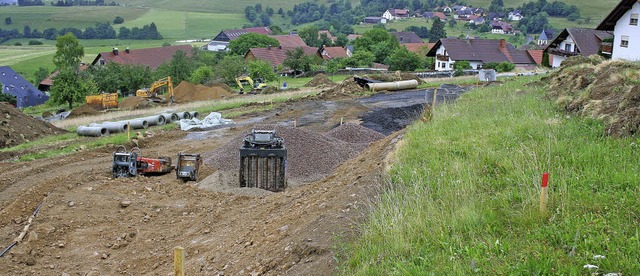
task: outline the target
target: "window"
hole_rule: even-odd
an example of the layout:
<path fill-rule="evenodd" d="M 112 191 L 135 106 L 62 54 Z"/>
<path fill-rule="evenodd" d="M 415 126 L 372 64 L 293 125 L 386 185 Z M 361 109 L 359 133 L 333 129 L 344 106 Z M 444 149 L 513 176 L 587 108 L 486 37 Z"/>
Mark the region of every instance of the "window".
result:
<path fill-rule="evenodd" d="M 568 52 L 572 52 L 572 44 L 565 44 L 565 48 L 564 50 Z"/>
<path fill-rule="evenodd" d="M 442 62 L 444 63 L 441 63 L 441 68 L 446 68 L 446 63 Z"/>
<path fill-rule="evenodd" d="M 622 35 L 621 38 L 621 42 L 620 47 L 628 48 L 629 40 L 629 36 Z"/>
<path fill-rule="evenodd" d="M 630 25 L 637 26 L 638 24 L 638 19 L 639 15 L 637 14 L 631 14 L 630 23 Z"/>

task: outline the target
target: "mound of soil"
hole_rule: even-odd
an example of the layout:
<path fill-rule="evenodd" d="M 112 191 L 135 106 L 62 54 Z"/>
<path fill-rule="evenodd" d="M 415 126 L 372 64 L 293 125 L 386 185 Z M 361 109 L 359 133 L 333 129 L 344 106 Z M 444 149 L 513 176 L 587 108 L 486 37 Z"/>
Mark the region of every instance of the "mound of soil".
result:
<path fill-rule="evenodd" d="M 226 86 L 218 85 L 211 87 L 206 86 L 198 84 L 198 85 L 185 81 L 182 81 L 174 90 L 175 101 L 179 103 L 183 103 L 187 102 L 196 101 L 213 100 L 220 99 L 232 96 L 230 87 Z"/>
<path fill-rule="evenodd" d="M 317 96 L 321 99 L 330 99 L 343 98 L 345 97 L 350 98 L 354 97 L 355 94 L 364 93 L 365 89 L 359 85 L 354 79 L 352 76 L 346 78 L 338 85 L 328 90 L 323 91 Z"/>
<path fill-rule="evenodd" d="M 150 108 L 156 106 L 156 104 L 142 97 L 138 97 L 134 96 L 133 97 L 129 97 L 127 98 L 123 101 L 119 103 L 119 107 L 120 109 L 131 110 Z"/>
<path fill-rule="evenodd" d="M 215 87 L 219 87 L 230 93 L 235 93 L 235 92 L 231 87 L 226 84 L 221 82 L 217 82 L 210 86 Z"/>
<path fill-rule="evenodd" d="M 84 104 L 72 110 L 67 118 L 73 118 L 77 117 L 95 115 L 101 113 L 90 106 L 86 104 Z"/>
<path fill-rule="evenodd" d="M 0 102 L 0 148 L 10 147 L 37 139 L 49 135 L 64 133 L 66 130 L 58 128 L 47 122 L 36 119 L 19 111 L 19 110 L 5 102 Z"/>
<path fill-rule="evenodd" d="M 636 63 L 617 61 L 605 61 L 600 57 L 594 56 L 590 57 L 573 57 L 563 62 L 561 68 L 542 81 L 547 82 L 548 96 L 567 111 L 572 112 L 595 119 L 603 120 L 607 127 L 606 134 L 617 137 L 635 135 L 640 129 L 640 85 L 637 81 L 640 77 L 640 65 Z"/>
<path fill-rule="evenodd" d="M 328 78 L 325 74 L 321 73 L 316 75 L 315 75 L 313 79 L 303 86 L 308 87 L 331 87 L 336 85 L 336 83 L 335 83 Z"/>
<path fill-rule="evenodd" d="M 327 135 L 310 131 L 300 128 L 294 128 L 282 126 L 264 125 L 253 127 L 257 129 L 275 129 L 277 136 L 284 138 L 287 151 L 287 178 L 302 182 L 309 182 L 317 180 L 327 175 L 345 161 L 355 156 L 363 149 L 373 141 L 384 138 L 380 133 L 364 130 L 360 127 L 346 126 Z M 247 130 L 241 135 L 232 140 L 228 143 L 213 151 L 204 162 L 223 171 L 237 172 L 239 168 L 239 152 L 244 136 L 251 130 Z M 350 135 L 356 138 L 350 141 L 341 140 L 332 136 L 338 136 L 346 139 Z"/>
<path fill-rule="evenodd" d="M 363 143 L 368 144 L 381 139 L 385 138 L 385 135 L 376 131 L 370 129 L 356 124 L 348 123 L 337 127 L 326 133 L 327 136 L 331 137 L 350 143 Z"/>

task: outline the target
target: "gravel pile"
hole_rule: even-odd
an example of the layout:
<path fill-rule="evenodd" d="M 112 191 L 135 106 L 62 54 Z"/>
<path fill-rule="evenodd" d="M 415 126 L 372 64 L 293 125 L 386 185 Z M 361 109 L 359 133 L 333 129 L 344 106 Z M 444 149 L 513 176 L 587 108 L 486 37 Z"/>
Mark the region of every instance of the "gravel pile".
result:
<path fill-rule="evenodd" d="M 385 135 L 376 131 L 370 129 L 356 124 L 344 124 L 337 127 L 326 133 L 326 135 L 349 143 L 361 143 L 368 144 L 383 138 L 385 137 Z"/>
<path fill-rule="evenodd" d="M 335 83 L 328 78 L 325 74 L 321 73 L 316 75 L 315 75 L 313 79 L 303 86 L 308 87 L 332 87 L 336 85 L 336 83 Z"/>
<path fill-rule="evenodd" d="M 327 175 L 345 161 L 355 156 L 370 143 L 352 143 L 327 135 L 309 131 L 304 129 L 270 125 L 254 126 L 254 129 L 276 130 L 276 135 L 285 139 L 288 157 L 287 178 L 294 178 L 303 182 L 312 181 L 319 179 Z M 205 163 L 222 171 L 238 172 L 239 168 L 239 152 L 244 134 L 249 133 L 250 128 L 241 135 L 233 139 L 228 143 L 205 155 Z M 349 136 L 349 130 L 354 130 L 353 136 L 355 141 L 373 141 L 382 137 L 380 133 L 363 130 L 359 127 L 349 126 L 343 126 L 344 129 L 336 130 L 332 135 L 343 137 Z M 366 138 L 367 133 L 373 137 Z"/>

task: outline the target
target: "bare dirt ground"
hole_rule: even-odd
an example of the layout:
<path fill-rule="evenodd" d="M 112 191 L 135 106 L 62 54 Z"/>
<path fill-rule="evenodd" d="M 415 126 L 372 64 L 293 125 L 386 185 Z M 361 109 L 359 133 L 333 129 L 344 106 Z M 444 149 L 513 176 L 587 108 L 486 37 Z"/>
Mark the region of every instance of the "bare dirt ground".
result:
<path fill-rule="evenodd" d="M 284 192 L 276 193 L 255 189 L 242 188 L 243 192 L 214 189 L 219 174 L 215 164 L 204 164 L 204 178 L 197 183 L 177 180 L 174 173 L 160 176 L 112 179 L 111 174 L 112 153 L 117 145 L 95 150 L 83 150 L 71 155 L 28 162 L 0 162 L 0 250 L 10 245 L 23 229 L 34 210 L 43 203 L 25 239 L 0 258 L 0 266 L 6 275 L 171 275 L 173 271 L 173 249 L 180 245 L 186 252 L 186 273 L 190 275 L 330 275 L 336 273 L 336 245 L 357 235 L 358 226 L 366 217 L 384 182 L 384 174 L 396 145 L 403 136 L 401 129 L 378 140 L 319 180 L 291 186 Z M 333 101 L 308 100 L 286 103 L 271 111 L 248 115 L 235 121 L 298 126 L 308 132 L 328 133 L 342 122 L 358 124 L 375 121 L 386 107 L 355 99 L 344 99 Z M 139 145 L 145 157 L 174 156 L 181 151 L 207 155 L 238 137 L 253 125 L 249 123 L 234 127 L 190 134 L 179 130 L 157 131 L 155 136 L 141 141 Z M 421 94 L 413 99 L 403 98 L 406 106 L 412 108 L 428 99 L 428 95 Z M 324 152 L 309 153 L 310 159 Z M 402 116 L 419 116 L 413 111 Z M 400 108 L 395 102 L 393 108 Z"/>

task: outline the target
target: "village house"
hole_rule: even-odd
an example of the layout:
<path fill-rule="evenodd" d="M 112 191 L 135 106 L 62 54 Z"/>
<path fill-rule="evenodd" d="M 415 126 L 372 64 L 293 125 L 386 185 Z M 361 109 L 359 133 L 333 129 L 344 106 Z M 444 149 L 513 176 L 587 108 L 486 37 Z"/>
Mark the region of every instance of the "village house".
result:
<path fill-rule="evenodd" d="M 546 47 L 544 51 L 547 52 L 552 62 L 551 66 L 554 68 L 559 67 L 566 58 L 579 55 L 586 56 L 594 55 L 599 53 L 601 43 L 604 40 L 612 37 L 612 33 L 608 31 L 597 30 L 593 29 L 575 28 L 566 28 Z"/>
<path fill-rule="evenodd" d="M 245 61 L 256 60 L 260 60 L 268 62 L 274 69 L 283 64 L 287 56 L 286 55 L 287 51 L 294 50 L 300 47 L 288 47 L 279 46 L 275 47 L 251 48 L 245 55 Z M 305 55 L 317 56 L 318 58 L 322 58 L 319 53 L 318 48 L 316 47 L 302 46 Z"/>
<path fill-rule="evenodd" d="M 115 62 L 121 64 L 141 65 L 149 68 L 155 70 L 162 64 L 171 60 L 176 52 L 182 51 L 189 56 L 192 54 L 193 48 L 191 45 L 179 45 L 177 46 L 170 46 L 150 48 L 140 49 L 129 49 L 128 47 L 123 51 L 116 48 L 109 52 L 102 52 L 97 55 L 91 64 L 93 66 L 102 66 L 108 64 L 106 63 Z"/>
<path fill-rule="evenodd" d="M 270 35 L 269 37 L 276 39 L 279 43 L 279 46 L 292 48 L 293 47 L 304 47 L 308 46 L 302 39 L 298 34 L 290 34 L 286 35 Z"/>
<path fill-rule="evenodd" d="M 611 59 L 622 59 L 632 61 L 636 61 L 640 60 L 640 29 L 638 25 L 640 10 L 640 2 L 637 0 L 622 0 L 597 27 L 596 30 L 603 31 L 612 32 L 613 36 Z"/>
<path fill-rule="evenodd" d="M 457 61 L 469 61 L 471 65 L 472 69 L 481 69 L 485 63 L 494 62 L 508 62 L 514 64 L 518 68 L 531 68 L 536 66 L 536 61 L 531 57 L 527 51 L 517 49 L 503 39 L 472 39 L 466 40 L 454 38 L 440 39 L 428 52 L 426 56 L 435 58 L 435 71 L 449 71 L 454 70 L 454 63 Z"/>
<path fill-rule="evenodd" d="M 447 16 L 442 12 L 425 12 L 424 14 L 423 12 L 423 17 L 428 18 L 426 19 L 431 19 L 435 17 L 436 17 L 443 21 L 447 19 Z"/>
<path fill-rule="evenodd" d="M 16 106 L 19 108 L 28 107 L 42 104 L 50 98 L 43 93 L 20 75 L 14 71 L 10 66 L 0 66 L 0 77 L 1 89 L 0 93 L 8 94 L 16 97 Z"/>
<path fill-rule="evenodd" d="M 549 40 L 550 42 L 553 38 L 553 34 L 552 30 L 545 30 L 543 29 L 537 40 L 537 45 L 541 46 L 545 46 L 549 44 Z"/>
<path fill-rule="evenodd" d="M 272 35 L 272 30 L 267 27 L 255 27 L 253 28 L 236 29 L 228 30 L 224 30 L 214 37 L 211 42 L 208 43 L 206 49 L 210 51 L 226 51 L 230 41 L 237 39 L 241 35 L 250 33 L 254 33 L 266 35 Z"/>
<path fill-rule="evenodd" d="M 336 58 L 347 58 L 352 56 L 352 54 L 351 49 L 338 46 L 333 47 L 329 47 L 323 46 L 318 51 L 323 60 L 330 60 Z"/>
<path fill-rule="evenodd" d="M 407 18 L 409 17 L 409 10 L 405 9 L 388 9 L 383 13 L 382 18 L 384 18 L 388 20 L 397 20 Z"/>
<path fill-rule="evenodd" d="M 366 17 L 363 19 L 363 23 L 368 24 L 385 24 L 387 23 L 387 19 L 382 17 Z"/>
<path fill-rule="evenodd" d="M 492 30 L 491 28 L 491 33 L 496 34 L 509 34 L 513 33 L 513 28 L 511 24 L 501 21 L 492 21 L 491 24 Z"/>
<path fill-rule="evenodd" d="M 521 15 L 521 11 L 517 10 L 515 10 L 513 11 L 508 13 L 508 19 L 511 21 L 519 21 L 524 17 Z"/>

